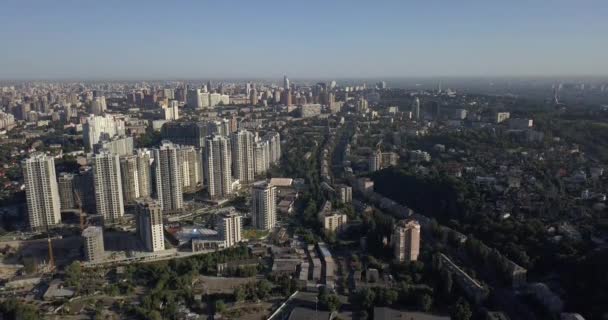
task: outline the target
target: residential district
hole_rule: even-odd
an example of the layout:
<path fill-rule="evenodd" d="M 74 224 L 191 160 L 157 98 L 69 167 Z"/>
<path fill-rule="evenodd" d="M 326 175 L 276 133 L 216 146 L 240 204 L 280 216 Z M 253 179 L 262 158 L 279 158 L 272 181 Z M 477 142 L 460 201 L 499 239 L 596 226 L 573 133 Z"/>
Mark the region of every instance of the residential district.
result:
<path fill-rule="evenodd" d="M 608 159 L 604 129 L 608 106 L 586 104 L 574 96 L 608 96 L 606 85 L 555 84 L 544 99 L 526 99 L 518 96 L 461 92 L 438 83 L 436 88 L 392 89 L 384 82 L 292 82 L 286 77 L 278 81 L 7 82 L 0 85 L 0 301 L 0 310 L 7 319 L 553 319 L 606 319 L 608 310 L 606 186 L 608 179 L 604 173 Z"/>

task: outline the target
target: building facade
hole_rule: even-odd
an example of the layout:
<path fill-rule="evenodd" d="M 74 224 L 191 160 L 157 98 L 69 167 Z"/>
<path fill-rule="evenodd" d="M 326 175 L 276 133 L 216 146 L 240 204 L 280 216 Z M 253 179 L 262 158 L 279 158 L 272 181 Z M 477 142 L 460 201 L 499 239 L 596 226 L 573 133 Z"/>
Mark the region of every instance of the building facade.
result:
<path fill-rule="evenodd" d="M 216 222 L 216 226 L 220 239 L 224 239 L 226 247 L 230 247 L 235 245 L 242 241 L 242 216 L 235 212 L 227 211 L 219 214 Z"/>
<path fill-rule="evenodd" d="M 393 231 L 392 240 L 395 258 L 398 262 L 406 262 L 417 261 L 420 249 L 420 224 L 414 220 L 407 221 L 403 220 L 397 223 Z"/>
<path fill-rule="evenodd" d="M 105 252 L 103 234 L 103 228 L 98 226 L 90 226 L 83 230 L 82 235 L 84 242 L 84 246 L 85 260 L 89 262 L 102 262 L 105 258 Z"/>
<path fill-rule="evenodd" d="M 183 209 L 183 189 L 182 174 L 180 170 L 182 167 L 179 161 L 178 151 L 179 147 L 168 141 L 162 141 L 160 148 L 153 149 L 155 173 L 156 185 L 156 193 L 159 204 L 164 212 L 174 212 Z"/>
<path fill-rule="evenodd" d="M 269 230 L 275 227 L 276 223 L 276 187 L 264 181 L 260 181 L 255 183 L 252 187 L 252 207 L 251 211 L 252 217 L 252 223 L 254 228 L 262 230 Z"/>
<path fill-rule="evenodd" d="M 97 214 L 101 214 L 104 218 L 104 222 L 108 222 L 112 223 L 124 216 L 124 200 L 123 195 L 119 156 L 104 150 L 93 157 L 93 165 L 96 208 Z"/>
<path fill-rule="evenodd" d="M 231 135 L 232 157 L 232 166 L 234 177 L 239 180 L 242 184 L 245 184 L 253 182 L 255 173 L 254 158 L 254 136 L 251 132 L 244 130 L 239 130 L 239 131 Z"/>
<path fill-rule="evenodd" d="M 230 140 L 224 136 L 216 135 L 207 137 L 204 150 L 205 154 L 204 159 L 205 166 L 204 167 L 205 180 L 210 198 L 215 199 L 224 198 L 232 193 L 232 184 L 231 155 Z"/>
<path fill-rule="evenodd" d="M 60 200 L 53 156 L 52 158 L 43 153 L 35 153 L 27 159 L 22 162 L 28 212 L 29 223 L 31 230 L 42 230 L 60 223 L 61 218 L 60 213 Z"/>
<path fill-rule="evenodd" d="M 147 251 L 152 252 L 161 251 L 165 249 L 164 240 L 164 233 L 162 213 L 163 210 L 159 203 L 151 199 L 148 199 L 137 202 L 137 233 Z"/>
<path fill-rule="evenodd" d="M 58 179 L 58 186 L 61 210 L 72 209 L 76 208 L 76 201 L 74 195 L 74 175 L 69 173 L 61 173 Z"/>

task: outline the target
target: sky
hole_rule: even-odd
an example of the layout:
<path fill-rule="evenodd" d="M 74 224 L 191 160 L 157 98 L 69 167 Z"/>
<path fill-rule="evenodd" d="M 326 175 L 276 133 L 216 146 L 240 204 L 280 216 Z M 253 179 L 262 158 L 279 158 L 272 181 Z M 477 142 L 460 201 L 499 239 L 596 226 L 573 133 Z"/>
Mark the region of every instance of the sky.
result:
<path fill-rule="evenodd" d="M 150 79 L 273 78 L 286 74 L 293 78 L 356 78 L 482 76 L 551 76 L 574 75 L 608 76 L 608 0 L 444 0 L 406 1 L 313 0 L 297 1 L 250 0 L 177 1 L 2 0 L 0 7 L 0 79 Z"/>

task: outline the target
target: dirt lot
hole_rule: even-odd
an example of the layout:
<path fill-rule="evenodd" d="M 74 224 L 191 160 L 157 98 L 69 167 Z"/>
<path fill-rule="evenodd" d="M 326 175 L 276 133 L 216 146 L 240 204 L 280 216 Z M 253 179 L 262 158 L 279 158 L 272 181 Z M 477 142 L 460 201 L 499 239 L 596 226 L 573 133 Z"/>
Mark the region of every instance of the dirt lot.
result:
<path fill-rule="evenodd" d="M 198 281 L 196 285 L 197 288 L 201 288 L 205 292 L 209 294 L 224 293 L 228 294 L 233 293 L 235 287 L 242 285 L 247 283 L 256 281 L 256 277 L 244 278 L 237 278 L 233 277 L 229 278 L 223 277 L 219 277 L 199 276 Z"/>

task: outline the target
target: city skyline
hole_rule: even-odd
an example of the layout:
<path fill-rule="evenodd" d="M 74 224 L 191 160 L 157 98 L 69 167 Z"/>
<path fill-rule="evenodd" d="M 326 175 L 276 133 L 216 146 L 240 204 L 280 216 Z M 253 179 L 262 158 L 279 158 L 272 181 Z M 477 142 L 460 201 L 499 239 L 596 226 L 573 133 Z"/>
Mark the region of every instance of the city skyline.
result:
<path fill-rule="evenodd" d="M 498 4 L 476 1 L 451 5 L 439 1 L 406 3 L 386 1 L 372 5 L 339 1 L 328 3 L 323 2 L 287 3 L 271 1 L 263 4 L 237 3 L 199 3 L 181 0 L 168 7 L 159 3 L 92 3 L 86 7 L 70 2 L 25 2 L 9 1 L 0 15 L 0 35 L 6 42 L 0 61 L 1 79 L 114 79 L 279 78 L 286 74 L 294 78 L 339 78 L 489 76 L 560 76 L 571 75 L 602 76 L 608 74 L 608 62 L 600 56 L 607 48 L 602 36 L 608 24 L 603 18 L 608 11 L 608 5 L 599 1 L 590 1 L 584 4 L 565 1 L 534 3 L 511 2 Z M 291 19 L 295 13 L 309 19 Z"/>

